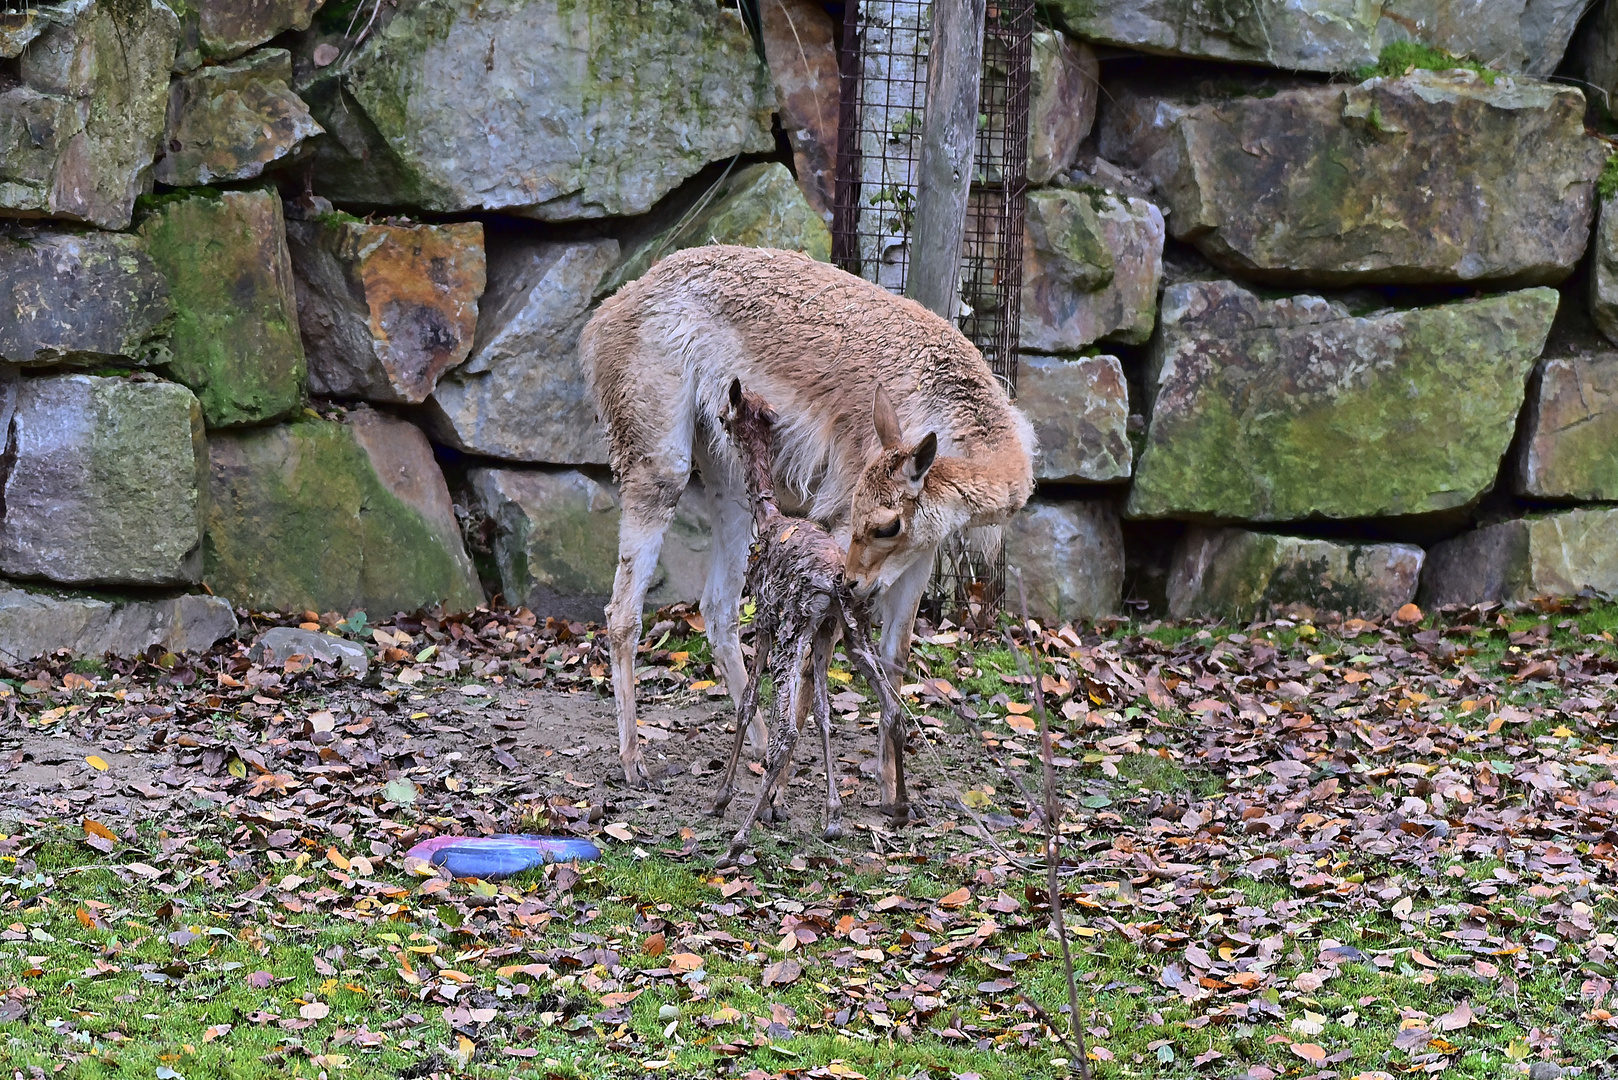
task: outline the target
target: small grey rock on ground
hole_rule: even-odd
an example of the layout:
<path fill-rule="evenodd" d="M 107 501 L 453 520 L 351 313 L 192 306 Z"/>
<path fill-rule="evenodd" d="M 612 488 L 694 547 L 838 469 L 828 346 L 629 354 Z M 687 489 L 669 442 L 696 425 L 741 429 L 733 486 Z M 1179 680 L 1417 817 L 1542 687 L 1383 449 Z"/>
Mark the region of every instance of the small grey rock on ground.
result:
<path fill-rule="evenodd" d="M 277 627 L 265 632 L 249 650 L 249 659 L 260 664 L 279 662 L 300 654 L 325 662 L 338 664 L 363 679 L 369 672 L 369 657 L 363 645 L 327 634 L 295 628 Z"/>

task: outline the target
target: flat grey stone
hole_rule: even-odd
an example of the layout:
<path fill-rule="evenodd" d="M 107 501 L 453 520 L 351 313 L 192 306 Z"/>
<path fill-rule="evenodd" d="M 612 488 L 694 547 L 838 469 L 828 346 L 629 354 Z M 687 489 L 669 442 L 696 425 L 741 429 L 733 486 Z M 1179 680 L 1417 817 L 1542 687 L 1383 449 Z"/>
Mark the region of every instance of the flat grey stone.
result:
<path fill-rule="evenodd" d="M 364 646 L 348 640 L 319 632 L 287 627 L 275 627 L 266 631 L 248 650 L 249 659 L 261 666 L 282 663 L 294 655 L 303 655 L 315 660 L 336 664 L 362 678 L 369 672 L 369 656 Z"/>
<path fill-rule="evenodd" d="M 711 162 L 775 149 L 770 129 L 774 103 L 769 73 L 738 10 L 713 0 L 585 4 L 572 0 L 441 0 L 383 6 L 371 34 L 340 63 L 314 66 L 319 44 L 350 48 L 338 30 L 305 35 L 297 89 L 331 137 L 311 143 L 319 191 L 336 202 L 413 207 L 440 212 L 497 211 L 555 221 L 642 214 Z"/>
<path fill-rule="evenodd" d="M 57 230 L 34 226 L 15 226 L 0 234 L 0 359 L 22 365 L 115 363 L 144 365 L 164 358 L 171 306 L 168 283 L 137 237 L 119 233 Z"/>
<path fill-rule="evenodd" d="M 1430 548 L 1421 588 L 1422 606 L 1528 600 L 1542 596 L 1572 596 L 1585 589 L 1618 595 L 1618 509 L 1603 507 L 1574 510 L 1507 521 L 1472 531 Z"/>
<path fill-rule="evenodd" d="M 137 656 L 155 644 L 174 653 L 204 650 L 236 632 L 237 622 L 228 600 L 194 593 L 168 599 L 115 601 L 83 596 L 61 596 L 9 587 L 0 589 L 0 655 L 8 661 L 26 660 L 63 649 L 82 657 L 99 657 L 108 653 L 119 656 Z"/>
<path fill-rule="evenodd" d="M 1521 434 L 1517 464 L 1517 492 L 1538 498 L 1618 501 L 1618 353 L 1604 352 L 1540 360 L 1519 425 Z"/>
<path fill-rule="evenodd" d="M 1192 527 L 1179 544 L 1167 586 L 1169 613 L 1173 619 L 1200 616 L 1231 616 L 1241 618 L 1294 605 L 1349 614 L 1386 615 L 1415 598 L 1424 557 L 1422 548 L 1407 544 L 1351 543 L 1260 533 L 1242 529 Z"/>
<path fill-rule="evenodd" d="M 424 416 L 435 439 L 466 452 L 515 461 L 563 464 L 607 464 L 607 447 L 603 430 L 596 420 L 594 402 L 578 358 L 578 339 L 593 309 L 594 298 L 620 257 L 617 240 L 578 242 L 519 242 L 513 245 L 490 245 L 486 288 L 478 313 L 477 333 L 468 361 L 439 380 L 428 400 Z"/>

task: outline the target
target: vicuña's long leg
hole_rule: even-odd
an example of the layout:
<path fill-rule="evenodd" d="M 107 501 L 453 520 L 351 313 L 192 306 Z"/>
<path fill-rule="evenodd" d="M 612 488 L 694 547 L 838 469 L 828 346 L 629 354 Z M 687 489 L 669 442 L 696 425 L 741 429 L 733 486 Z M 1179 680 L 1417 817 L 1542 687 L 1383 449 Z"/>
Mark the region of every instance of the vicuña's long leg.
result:
<path fill-rule="evenodd" d="M 826 799 L 824 839 L 834 840 L 842 838 L 841 803 L 838 793 L 832 754 L 828 675 L 829 666 L 840 628 L 835 621 L 827 619 L 817 635 L 812 662 L 812 711 L 820 732 L 826 783 Z"/>
<path fill-rule="evenodd" d="M 740 706 L 737 714 L 735 735 L 723 780 L 714 803 L 709 811 L 710 816 L 721 817 L 734 796 L 734 779 L 743 744 L 750 726 L 750 721 L 759 714 L 759 701 L 764 673 L 772 646 L 771 628 L 767 620 L 760 618 L 755 627 L 755 653 L 744 687 Z M 774 692 L 781 692 L 778 686 Z"/>
<path fill-rule="evenodd" d="M 906 824 L 910 819 L 911 811 L 905 787 L 903 761 L 906 727 L 900 700 L 889 678 L 887 666 L 875 653 L 862 620 L 851 616 L 846 621 L 849 633 L 847 647 L 850 658 L 878 695 L 881 717 L 878 745 L 878 772 L 881 809 L 893 824 Z"/>
<path fill-rule="evenodd" d="M 766 772 L 752 807 L 734 837 L 727 854 L 716 864 L 722 867 L 735 865 L 748 843 L 754 823 L 778 782 L 789 759 L 798 734 L 794 721 L 803 680 L 797 676 L 803 671 L 811 643 L 810 636 L 800 632 L 793 640 L 788 662 L 771 664 L 772 677 L 775 684 L 775 715 L 770 746 L 766 759 Z"/>
<path fill-rule="evenodd" d="M 629 787 L 646 788 L 648 777 L 639 746 L 636 718 L 635 660 L 640 636 L 642 608 L 657 565 L 664 533 L 672 520 L 674 507 L 688 475 L 626 478 L 621 490 L 622 516 L 619 529 L 619 552 L 612 597 L 606 610 L 614 691 L 619 732 L 620 757 Z"/>
<path fill-rule="evenodd" d="M 740 648 L 739 614 L 747 566 L 753 519 L 744 493 L 731 490 L 718 466 L 708 466 L 704 474 L 705 481 L 710 474 L 715 478 L 707 489 L 713 526 L 709 572 L 700 604 L 715 664 L 723 676 L 739 710 L 749 669 Z M 748 733 L 754 751 L 761 756 L 767 748 L 768 732 L 762 716 L 755 711 Z"/>

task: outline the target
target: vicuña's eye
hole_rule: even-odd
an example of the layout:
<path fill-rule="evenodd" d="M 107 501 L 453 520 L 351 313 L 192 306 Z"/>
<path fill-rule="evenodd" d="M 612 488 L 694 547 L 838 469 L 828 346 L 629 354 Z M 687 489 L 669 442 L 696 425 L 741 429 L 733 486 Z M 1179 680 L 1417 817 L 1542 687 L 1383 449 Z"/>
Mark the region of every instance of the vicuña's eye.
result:
<path fill-rule="evenodd" d="M 887 525 L 876 528 L 871 531 L 871 536 L 874 538 L 885 539 L 892 538 L 898 535 L 901 530 L 902 524 L 902 519 L 897 518 Z"/>

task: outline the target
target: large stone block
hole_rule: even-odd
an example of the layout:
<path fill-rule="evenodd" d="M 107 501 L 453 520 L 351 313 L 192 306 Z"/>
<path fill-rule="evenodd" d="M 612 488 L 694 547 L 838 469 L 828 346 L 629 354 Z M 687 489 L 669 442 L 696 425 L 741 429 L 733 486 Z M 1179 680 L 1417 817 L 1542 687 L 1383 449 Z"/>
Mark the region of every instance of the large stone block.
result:
<path fill-rule="evenodd" d="M 304 354 L 299 336 L 293 280 L 280 198 L 265 189 L 164 198 L 139 226 L 145 248 L 168 280 L 175 314 L 168 374 L 197 393 L 209 428 L 256 424 L 282 417 L 302 406 L 305 376 Z"/>
<path fill-rule="evenodd" d="M 79 364 L 117 362 L 144 365 L 164 356 L 170 310 L 167 282 L 133 235 L 100 232 L 67 232 L 31 227 L 17 227 L 0 233 L 0 360 L 23 365 Z"/>
<path fill-rule="evenodd" d="M 1415 545 L 1383 543 L 1351 543 L 1260 533 L 1238 528 L 1191 528 L 1180 541 L 1166 585 L 1170 617 L 1225 616 L 1244 618 L 1293 605 L 1345 613 L 1378 615 L 1392 613 L 1415 597 L 1425 552 Z"/>
<path fill-rule="evenodd" d="M 1225 103 L 1244 97 L 1267 97 L 1283 91 L 1316 85 L 1314 81 L 1297 73 L 1196 62 L 1171 64 L 1146 64 L 1109 76 L 1101 90 L 1095 127 L 1097 156 L 1138 172 L 1166 144 L 1178 121 L 1188 110 L 1202 104 Z"/>
<path fill-rule="evenodd" d="M 741 170 L 719 182 L 695 209 L 635 248 L 600 288 L 605 295 L 645 274 L 658 260 L 675 251 L 714 243 L 801 251 L 822 262 L 831 260 L 831 236 L 825 221 L 815 212 L 783 164 L 761 163 Z"/>
<path fill-rule="evenodd" d="M 1573 86 L 1501 78 L 1492 85 L 1472 72 L 1418 72 L 1398 78 L 1375 78 L 1356 86 L 1321 85 L 1205 103 L 1184 109 L 1169 125 L 1163 145 L 1144 166 L 1169 205 L 1168 225 L 1176 238 L 1194 243 L 1212 262 L 1228 270 L 1264 279 L 1311 284 L 1487 282 L 1525 284 L 1555 283 L 1568 275 L 1585 250 L 1606 146 L 1584 133 L 1585 97 Z"/>
<path fill-rule="evenodd" d="M 1020 613 L 1021 597 L 1026 597 L 1029 616 L 1049 625 L 1115 614 L 1121 601 L 1124 572 L 1124 556 L 1121 524 L 1116 507 L 1111 501 L 1057 501 L 1035 497 L 1004 526 L 1008 607 Z"/>
<path fill-rule="evenodd" d="M 210 500 L 205 544 L 205 581 L 213 592 L 253 609 L 366 611 L 378 617 L 440 604 L 450 610 L 469 610 L 484 599 L 461 538 L 447 487 L 425 436 L 412 425 L 362 408 L 349 413 L 344 422 L 304 419 L 286 425 L 215 434 L 210 440 Z"/>
<path fill-rule="evenodd" d="M 78 656 L 98 658 L 108 653 L 123 657 L 139 656 L 154 644 L 169 652 L 202 651 L 236 632 L 237 622 L 229 602 L 219 597 L 190 594 L 164 599 L 113 601 L 87 596 L 58 595 L 5 587 L 0 590 L 0 654 L 9 663 L 66 650 Z"/>
<path fill-rule="evenodd" d="M 184 0 L 174 6 L 181 16 L 181 45 L 175 61 L 175 71 L 188 71 L 205 62 L 232 59 L 288 30 L 306 30 L 325 0 Z"/>
<path fill-rule="evenodd" d="M 574 470 L 473 469 L 469 475 L 476 511 L 494 522 L 492 545 L 504 595 L 510 605 L 525 605 L 538 614 L 600 621 L 612 589 L 617 560 L 620 507 L 616 485 Z M 647 603 L 651 608 L 678 601 L 700 601 L 708 570 L 712 519 L 707 496 L 694 479 L 677 504 L 674 520 L 665 537 Z"/>
<path fill-rule="evenodd" d="M 435 211 L 498 210 L 555 221 L 643 213 L 710 162 L 773 149 L 771 79 L 738 12 L 711 0 L 445 0 L 385 7 L 371 35 L 345 63 L 315 68 L 318 35 L 305 42 L 298 89 L 331 137 L 313 142 L 320 192 L 340 202 L 424 208 Z"/>
<path fill-rule="evenodd" d="M 1257 0 L 1238 6 L 1207 5 L 1189 0 L 1125 0 L 1100 4 L 1092 0 L 1053 0 L 1052 13 L 1067 29 L 1088 39 L 1162 54 L 1256 63 L 1284 69 L 1333 73 L 1351 71 L 1376 60 L 1385 45 L 1412 39 L 1457 55 L 1476 57 L 1501 70 L 1547 75 L 1555 71 L 1586 6 L 1583 0 L 1492 0 L 1479 4 L 1457 5 L 1440 0 L 1377 0 L 1369 5 L 1351 0 Z"/>
<path fill-rule="evenodd" d="M 1059 32 L 1041 29 L 1034 32 L 1031 45 L 1030 94 L 1028 125 L 1029 153 L 1026 177 L 1031 185 L 1047 184 L 1073 165 L 1081 143 L 1089 135 L 1095 120 L 1099 83 L 1099 62 L 1090 44 L 1071 39 Z"/>
<path fill-rule="evenodd" d="M 1128 390 L 1120 360 L 1112 356 L 1064 358 L 1025 356 L 1019 362 L 1017 404 L 1034 426 L 1039 448 L 1034 474 L 1037 480 L 1057 482 L 1103 482 L 1127 479 L 1131 473 L 1132 451 L 1127 429 L 1129 411 Z"/>
<path fill-rule="evenodd" d="M 329 215 L 318 219 L 288 222 L 288 239 L 297 287 L 297 306 L 312 392 L 331 397 L 418 404 L 432 392 L 442 374 L 465 360 L 471 349 L 486 278 L 483 225 L 475 222 L 440 225 L 386 225 Z"/>
<path fill-rule="evenodd" d="M 28 28 L 12 40 L 26 39 L 0 82 L 0 216 L 63 218 L 120 230 L 128 225 L 163 130 L 171 69 L 180 27 L 171 9 L 157 0 L 68 0 L 39 8 Z"/>
<path fill-rule="evenodd" d="M 153 173 L 156 181 L 176 187 L 257 178 L 268 165 L 291 154 L 304 140 L 324 131 L 288 85 L 292 75 L 291 54 L 281 49 L 264 49 L 231 63 L 207 67 L 173 81 L 170 92 L 167 125 Z"/>
<path fill-rule="evenodd" d="M 1146 446 L 1138 463 L 1127 511 L 1137 517 L 1193 516 L 1268 521 L 1416 514 L 1465 506 L 1491 486 L 1510 441 L 1529 370 L 1543 346 L 1559 301 L 1556 291 L 1543 287 L 1439 306 L 1354 316 L 1341 304 L 1306 295 L 1266 301 L 1231 282 L 1193 282 L 1173 285 L 1164 292 L 1161 335 L 1154 339 L 1147 384 L 1154 399 Z"/>
<path fill-rule="evenodd" d="M 837 57 L 836 24 L 818 0 L 768 0 L 758 5 L 761 34 L 777 100 L 779 120 L 791 143 L 797 180 L 811 206 L 827 223 L 831 222 L 835 183 L 835 169 L 840 111 L 840 76 Z"/>
<path fill-rule="evenodd" d="M 197 581 L 201 529 L 201 473 L 206 451 L 200 408 L 190 390 L 172 383 L 77 375 L 22 379 L 8 390 L 15 395 L 15 409 L 10 418 L 0 538 L 0 574 L 78 585 L 178 585 Z"/>
<path fill-rule="evenodd" d="M 577 354 L 578 339 L 592 309 L 593 299 L 619 259 L 619 246 L 614 239 L 578 242 L 521 242 L 493 247 L 489 253 L 488 288 L 480 307 L 476 344 L 468 361 L 440 381 L 427 402 L 426 418 L 436 439 L 464 451 L 508 460 L 565 464 L 606 464 L 607 446 Z"/>
<path fill-rule="evenodd" d="M 1149 338 L 1155 322 L 1165 228 L 1162 212 L 1147 200 L 1090 189 L 1033 191 L 1027 199 L 1020 332 L 1022 349 L 1046 352 L 1076 351 L 1101 339 L 1140 344 Z"/>
<path fill-rule="evenodd" d="M 1609 594 L 1618 593 L 1618 508 L 1590 508 L 1508 521 L 1482 528 L 1430 548 L 1420 599 L 1424 606 L 1526 600 L 1541 596 L 1571 596 L 1586 588 Z"/>
<path fill-rule="evenodd" d="M 1618 353 L 1609 352 L 1543 360 L 1531 384 L 1521 427 L 1523 437 L 1517 464 L 1517 489 L 1520 494 L 1543 498 L 1618 501 Z"/>

